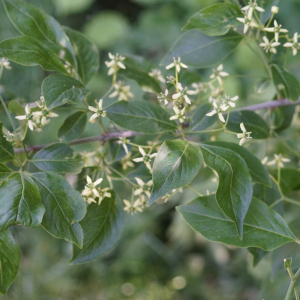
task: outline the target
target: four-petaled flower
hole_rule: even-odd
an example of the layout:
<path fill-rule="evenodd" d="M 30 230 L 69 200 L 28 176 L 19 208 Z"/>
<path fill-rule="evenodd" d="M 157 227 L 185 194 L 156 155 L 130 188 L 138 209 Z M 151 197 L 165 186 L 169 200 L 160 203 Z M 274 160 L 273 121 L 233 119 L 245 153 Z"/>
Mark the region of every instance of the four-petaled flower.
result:
<path fill-rule="evenodd" d="M 274 157 L 275 159 L 267 163 L 267 165 L 272 165 L 277 164 L 278 166 L 278 167 L 282 168 L 284 167 L 283 162 L 290 162 L 290 159 L 284 158 L 283 159 L 282 154 L 276 155 L 278 154 L 274 154 Z"/>
<path fill-rule="evenodd" d="M 188 90 L 187 87 L 183 88 L 180 82 L 179 84 L 178 82 L 177 87 L 179 91 L 179 92 L 172 95 L 172 99 L 176 100 L 182 98 L 184 98 L 185 102 L 191 105 L 191 102 L 188 96 L 186 95 L 191 95 L 195 94 L 195 92 L 191 90 Z"/>
<path fill-rule="evenodd" d="M 214 108 L 213 109 L 211 112 L 206 114 L 206 116 L 212 116 L 216 114 L 218 114 L 218 117 L 221 122 L 225 123 L 225 118 L 224 120 L 223 112 L 225 112 L 229 107 L 230 106 L 225 103 L 222 103 L 218 105 L 216 100 L 214 100 L 213 103 Z"/>
<path fill-rule="evenodd" d="M 123 147 L 126 153 L 127 155 L 128 153 L 128 148 L 126 144 L 130 142 L 130 140 L 125 138 L 126 137 L 119 137 L 119 141 L 117 141 L 118 144 L 122 144 Z"/>
<path fill-rule="evenodd" d="M 96 108 L 92 106 L 88 106 L 88 109 L 94 113 L 90 118 L 89 121 L 91 122 L 96 119 L 96 118 L 100 116 L 105 117 L 106 115 L 106 111 L 104 111 L 102 106 L 103 104 L 103 99 L 100 99 L 98 104 L 98 108 Z"/>
<path fill-rule="evenodd" d="M 129 167 L 134 167 L 134 165 L 132 161 L 131 160 L 131 154 L 133 153 L 129 152 L 128 151 L 128 155 L 127 153 L 120 161 L 121 166 L 122 164 L 122 169 L 125 170 Z"/>
<path fill-rule="evenodd" d="M 126 69 L 125 65 L 121 62 L 125 60 L 125 57 L 122 56 L 117 53 L 118 54 L 114 55 L 109 52 L 108 55 L 111 60 L 112 61 L 105 61 L 106 66 L 109 68 L 108 73 L 108 75 L 112 75 L 117 72 L 120 68 L 122 69 Z"/>
<path fill-rule="evenodd" d="M 133 98 L 134 96 L 130 91 L 130 86 L 125 86 L 124 83 L 125 82 L 119 81 L 118 82 L 114 84 L 115 91 L 113 93 L 109 95 L 109 98 L 113 98 L 117 96 L 119 96 L 118 100 L 120 101 L 121 100 L 129 101 L 130 99 L 128 98 Z"/>
<path fill-rule="evenodd" d="M 275 41 L 278 42 L 279 38 L 279 34 L 280 32 L 285 33 L 289 32 L 288 31 L 287 29 L 282 29 L 281 26 L 283 25 L 278 25 L 277 21 L 275 19 L 274 22 L 274 27 L 268 28 L 264 28 L 265 31 L 270 32 L 274 32 L 275 36 Z"/>
<path fill-rule="evenodd" d="M 218 81 L 220 86 L 221 84 L 222 86 L 222 82 L 223 78 L 228 76 L 230 75 L 226 72 L 222 71 L 223 69 L 223 64 L 220 64 L 215 71 L 215 69 L 213 69 L 213 74 L 209 77 L 212 79 L 216 78 Z"/>
<path fill-rule="evenodd" d="M 177 72 L 179 73 L 181 69 L 181 67 L 183 68 L 187 68 L 189 67 L 181 62 L 181 58 L 179 56 L 177 60 L 176 60 L 174 56 L 173 58 L 173 63 L 172 63 L 167 66 L 166 65 L 166 69 L 170 69 L 174 67 L 175 67 Z"/>
<path fill-rule="evenodd" d="M 17 116 L 15 117 L 19 120 L 27 120 L 28 126 L 31 131 L 35 130 L 34 129 L 34 124 L 35 126 L 33 119 L 33 113 L 31 113 L 30 109 L 28 105 L 28 103 L 25 107 L 25 115 Z"/>
<path fill-rule="evenodd" d="M 168 95 L 168 88 L 167 90 L 166 88 L 165 93 L 162 93 L 162 91 L 158 97 L 157 95 L 158 100 L 160 101 L 164 101 L 164 103 L 166 106 L 169 102 L 167 97 Z"/>
<path fill-rule="evenodd" d="M 160 82 L 165 83 L 166 81 L 164 77 L 162 75 L 160 70 L 156 68 L 155 68 L 151 70 L 152 71 L 148 73 L 150 76 L 160 81 Z"/>
<path fill-rule="evenodd" d="M 231 107 L 235 107 L 235 103 L 232 101 L 237 101 L 239 98 L 239 96 L 237 96 L 230 98 L 229 96 L 225 95 L 225 99 L 223 99 L 222 103 L 224 107 L 229 105 Z"/>
<path fill-rule="evenodd" d="M 279 46 L 282 43 L 276 42 L 270 43 L 270 42 L 266 36 L 263 36 L 263 40 L 264 42 L 259 44 L 260 47 L 263 47 L 266 53 L 270 51 L 271 52 L 275 54 L 277 53 L 277 51 L 275 47 Z"/>
<path fill-rule="evenodd" d="M 97 179 L 95 182 L 92 182 L 92 180 L 88 175 L 86 178 L 87 183 L 82 193 L 82 195 L 87 196 L 91 194 L 93 194 L 97 197 L 100 197 L 100 195 L 97 189 L 96 190 L 96 186 L 100 184 L 103 180 L 102 178 Z"/>
<path fill-rule="evenodd" d="M 261 7 L 258 6 L 256 2 L 256 0 L 254 0 L 254 2 L 251 1 L 253 0 L 250 0 L 249 4 L 246 6 L 240 9 L 248 14 L 247 15 L 247 16 L 250 20 L 252 17 L 252 16 L 254 9 L 260 12 L 264 12 L 265 10 Z"/>
<path fill-rule="evenodd" d="M 136 211 L 142 212 L 143 210 L 143 205 L 141 203 L 140 199 L 137 200 L 133 203 L 132 203 L 127 200 L 123 199 L 124 205 L 125 203 L 124 211 L 128 212 L 128 213 L 130 212 L 132 214 L 138 212 Z"/>
<path fill-rule="evenodd" d="M 2 66 L 8 70 L 11 70 L 12 68 L 10 65 L 10 64 L 9 60 L 3 57 L 0 59 L 0 66 Z"/>
<path fill-rule="evenodd" d="M 291 47 L 293 50 L 293 55 L 295 56 L 297 53 L 298 49 L 300 49 L 300 43 L 298 41 L 298 35 L 297 31 L 294 35 L 293 40 L 293 44 L 292 42 L 288 42 L 283 45 L 285 47 Z"/>
<path fill-rule="evenodd" d="M 235 18 L 239 21 L 243 23 L 244 23 L 244 28 L 243 32 L 246 33 L 248 31 L 249 27 L 252 27 L 257 28 L 258 26 L 258 25 L 253 19 L 249 19 L 247 15 L 245 15 L 244 18 L 239 18 L 241 17 Z"/>
<path fill-rule="evenodd" d="M 170 120 L 173 120 L 178 119 L 180 123 L 183 123 L 185 118 L 184 114 L 185 110 L 185 108 L 184 108 L 181 110 L 178 109 L 178 107 L 174 106 L 173 109 L 175 113 L 175 115 L 171 117 L 170 116 Z"/>
<path fill-rule="evenodd" d="M 240 127 L 243 133 L 241 133 L 237 134 L 237 138 L 240 138 L 241 139 L 239 143 L 239 145 L 241 145 L 248 139 L 252 139 L 252 137 L 250 137 L 251 132 L 247 132 L 247 131 L 243 123 L 240 123 Z"/>
<path fill-rule="evenodd" d="M 153 184 L 153 181 L 151 180 L 146 183 L 141 179 L 137 177 L 135 177 L 136 181 L 139 186 L 139 188 L 134 191 L 134 195 L 136 196 L 139 195 L 143 193 L 150 198 L 151 193 L 150 192 L 151 188 Z"/>
<path fill-rule="evenodd" d="M 150 164 L 151 158 L 155 157 L 158 154 L 156 153 L 150 154 L 146 154 L 146 153 L 142 147 L 140 145 L 139 147 L 139 151 L 142 155 L 142 157 L 133 159 L 134 162 L 144 162 L 146 166 L 149 170 L 151 170 L 151 166 Z"/>

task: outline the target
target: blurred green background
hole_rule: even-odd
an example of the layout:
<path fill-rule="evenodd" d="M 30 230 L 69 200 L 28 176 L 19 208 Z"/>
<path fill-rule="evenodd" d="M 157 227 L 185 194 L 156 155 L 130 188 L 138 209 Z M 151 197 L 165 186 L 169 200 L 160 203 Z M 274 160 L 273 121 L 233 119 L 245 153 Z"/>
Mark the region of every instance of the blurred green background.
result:
<path fill-rule="evenodd" d="M 42 229 L 13 228 L 13 233 L 21 249 L 21 264 L 16 280 L 6 296 L 0 296 L 0 300 L 73 300 L 116 300 L 120 299 L 141 300 L 223 300 L 283 299 L 289 278 L 283 269 L 282 259 L 293 255 L 295 268 L 300 266 L 300 247 L 288 245 L 282 247 L 265 257 L 256 268 L 252 268 L 252 255 L 245 249 L 239 249 L 209 242 L 188 227 L 174 209 L 177 204 L 186 202 L 196 197 L 192 191 L 186 190 L 176 195 L 170 202 L 153 206 L 141 214 L 126 216 L 125 230 L 117 246 L 101 258 L 83 265 L 68 265 L 72 249 L 71 244 L 64 241 L 55 239 Z M 104 63 L 108 52 L 144 56 L 156 66 L 181 33 L 181 28 L 185 25 L 192 14 L 204 7 L 220 1 L 203 0 L 26 0 L 55 17 L 61 24 L 83 32 L 95 42 L 99 49 L 101 66 L 97 76 L 87 86 L 93 92 L 90 100 L 101 97 L 110 86 L 111 80 L 107 75 L 107 69 Z M 240 106 L 272 100 L 274 92 L 272 85 L 263 92 L 257 92 L 258 81 L 250 75 L 264 77 L 266 73 L 264 68 L 249 49 L 241 45 L 224 63 L 224 70 L 235 75 L 226 80 L 225 90 L 232 96 L 240 95 Z M 48 74 L 39 67 L 26 68 L 12 63 L 13 70 L 5 72 L 0 84 L 0 92 L 7 101 L 15 98 L 24 99 L 28 102 L 33 102 L 39 99 L 42 81 Z M 286 0 L 281 2 L 278 21 L 292 32 L 300 31 L 299 15 L 300 11 L 300 0 Z M 29 135 L 27 143 L 32 144 L 56 141 L 56 131 L 68 114 L 64 112 L 57 122 L 53 122 L 40 134 Z M 7 18 L 3 7 L 0 2 L 0 40 L 19 35 Z M 195 188 L 205 194 L 207 189 L 213 192 L 216 188 L 216 183 L 212 181 L 212 172 L 205 169 L 199 176 Z M 265 147 L 264 142 L 254 141 L 248 148 L 262 159 Z M 288 68 L 300 79 L 299 58 L 289 58 Z M 294 229 L 299 229 L 297 222 L 293 221 L 299 212 L 296 208 L 291 212 L 287 209 L 284 214 L 292 223 Z M 266 146 L 274 153 L 285 153 L 285 149 L 272 140 Z M 133 82 L 129 81 L 136 99 L 143 98 L 145 93 Z M 86 127 L 85 136 L 98 134 L 97 128 L 91 124 Z M 289 137 L 291 147 L 296 142 L 290 132 L 284 133 L 283 138 Z M 9 128 L 4 112 L 1 107 L 0 118 Z M 202 77 L 206 79 L 212 70 L 201 70 Z M 122 189 L 121 197 L 126 199 Z M 83 150 L 83 147 L 78 147 L 77 151 Z"/>

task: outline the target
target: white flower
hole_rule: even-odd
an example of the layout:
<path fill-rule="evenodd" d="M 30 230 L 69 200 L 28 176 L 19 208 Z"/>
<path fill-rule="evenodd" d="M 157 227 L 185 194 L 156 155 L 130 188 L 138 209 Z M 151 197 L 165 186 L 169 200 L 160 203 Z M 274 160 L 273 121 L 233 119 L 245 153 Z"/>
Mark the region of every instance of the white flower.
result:
<path fill-rule="evenodd" d="M 107 191 L 111 189 L 109 188 L 99 188 L 97 189 L 99 194 L 98 204 L 99 206 L 104 198 L 109 198 L 111 197 L 111 193 L 110 193 Z"/>
<path fill-rule="evenodd" d="M 272 165 L 277 164 L 278 166 L 278 167 L 282 168 L 284 167 L 283 162 L 290 162 L 290 159 L 284 158 L 283 159 L 282 154 L 276 155 L 278 154 L 274 154 L 275 159 L 267 163 L 267 165 Z"/>
<path fill-rule="evenodd" d="M 12 68 L 10 65 L 10 63 L 7 58 L 2 57 L 0 60 L 0 67 L 3 67 L 9 70 L 13 69 Z"/>
<path fill-rule="evenodd" d="M 117 141 L 118 144 L 122 144 L 123 147 L 126 153 L 127 155 L 128 153 L 128 148 L 126 144 L 127 143 L 131 142 L 129 141 L 131 140 L 124 138 L 126 137 L 119 137 L 119 141 Z"/>
<path fill-rule="evenodd" d="M 100 195 L 97 189 L 96 190 L 96 186 L 100 184 L 103 180 L 102 178 L 97 179 L 95 182 L 92 182 L 92 180 L 88 175 L 86 178 L 87 183 L 84 190 L 83 189 L 82 195 L 85 196 L 90 196 L 92 194 L 96 196 L 96 197 L 100 197 Z"/>
<path fill-rule="evenodd" d="M 248 5 L 244 7 L 240 9 L 248 14 L 247 15 L 247 16 L 250 20 L 252 17 L 253 11 L 254 9 L 260 12 L 264 12 L 265 10 L 261 7 L 258 6 L 256 2 L 256 0 L 254 0 L 254 2 L 251 1 L 253 0 L 250 0 L 249 5 Z"/>
<path fill-rule="evenodd" d="M 293 39 L 293 43 L 289 42 L 286 43 L 282 46 L 287 47 L 292 47 L 293 51 L 293 53 L 294 57 L 297 53 L 298 49 L 300 49 L 300 43 L 298 41 L 298 35 L 297 31 L 294 35 Z"/>
<path fill-rule="evenodd" d="M 273 14 L 277 14 L 279 11 L 279 7 L 275 6 L 272 6 L 271 9 L 271 11 Z"/>
<path fill-rule="evenodd" d="M 120 68 L 122 69 L 126 69 L 125 65 L 121 62 L 125 60 L 125 57 L 121 56 L 117 53 L 116 55 L 112 55 L 110 52 L 108 55 L 111 60 L 112 61 L 105 61 L 106 66 L 109 68 L 108 73 L 108 75 L 112 75 L 116 73 Z"/>
<path fill-rule="evenodd" d="M 167 98 L 168 94 L 168 88 L 167 90 L 166 88 L 165 93 L 162 93 L 162 91 L 158 97 L 157 95 L 158 100 L 160 101 L 164 101 L 164 103 L 166 106 L 169 102 Z"/>
<path fill-rule="evenodd" d="M 146 183 L 141 179 L 137 177 L 135 177 L 137 183 L 140 187 L 134 191 L 134 195 L 136 196 L 141 194 L 143 193 L 147 195 L 150 198 L 151 193 L 150 192 L 152 184 L 153 186 L 153 181 L 151 180 Z"/>
<path fill-rule="evenodd" d="M 177 72 L 179 73 L 181 69 L 181 67 L 183 68 L 187 68 L 189 67 L 181 62 L 181 58 L 179 56 L 177 60 L 176 61 L 175 57 L 173 57 L 173 61 L 174 59 L 173 63 L 172 63 L 167 66 L 166 65 L 166 69 L 169 69 L 175 67 Z"/>
<path fill-rule="evenodd" d="M 146 166 L 149 170 L 151 170 L 151 166 L 150 164 L 151 158 L 155 157 L 158 154 L 156 153 L 150 154 L 146 154 L 143 148 L 139 146 L 139 151 L 142 155 L 142 157 L 133 159 L 134 162 L 144 162 Z"/>
<path fill-rule="evenodd" d="M 266 164 L 268 160 L 268 156 L 265 156 L 261 161 L 261 162 L 264 166 Z"/>
<path fill-rule="evenodd" d="M 28 103 L 25 107 L 25 115 L 17 116 L 15 117 L 19 120 L 27 120 L 28 126 L 31 131 L 35 130 L 34 129 L 34 126 L 35 124 L 33 120 L 33 114 L 32 114 L 28 105 Z"/>
<path fill-rule="evenodd" d="M 179 99 L 184 98 L 185 102 L 189 104 L 190 106 L 191 104 L 191 102 L 188 96 L 186 95 L 193 95 L 194 93 L 195 92 L 191 90 L 187 90 L 187 87 L 183 88 L 180 82 L 179 84 L 178 82 L 177 87 L 179 91 L 179 92 L 172 95 L 172 99 L 176 100 Z"/>
<path fill-rule="evenodd" d="M 134 165 L 130 159 L 131 159 L 131 154 L 133 153 L 129 152 L 127 153 L 129 154 L 127 154 L 119 161 L 122 166 L 122 169 L 125 170 L 129 167 L 134 167 Z"/>
<path fill-rule="evenodd" d="M 181 110 L 180 110 L 175 106 L 174 105 L 173 109 L 175 113 L 175 115 L 171 117 L 170 116 L 170 120 L 173 120 L 178 119 L 180 123 L 183 123 L 185 118 L 184 114 L 185 110 L 185 108 L 184 108 Z"/>
<path fill-rule="evenodd" d="M 152 71 L 148 73 L 150 76 L 158 80 L 163 83 L 167 82 L 166 81 L 162 75 L 160 70 L 156 68 L 155 68 L 151 70 Z"/>
<path fill-rule="evenodd" d="M 243 133 L 241 133 L 237 134 L 237 138 L 240 138 L 241 139 L 239 143 L 239 145 L 241 145 L 248 139 L 252 139 L 252 137 L 250 137 L 251 132 L 247 132 L 243 123 L 240 123 L 240 127 Z"/>
<path fill-rule="evenodd" d="M 142 212 L 143 210 L 143 205 L 140 201 L 140 199 L 137 200 L 133 203 L 132 203 L 127 200 L 123 199 L 124 205 L 125 203 L 124 211 L 129 212 L 127 213 L 131 212 L 131 214 L 138 212 L 136 211 Z"/>
<path fill-rule="evenodd" d="M 209 101 L 210 103 L 221 98 L 224 94 L 224 89 L 222 87 L 214 88 L 215 87 L 211 84 L 209 84 L 209 86 L 211 90 L 211 95 L 209 97 Z"/>
<path fill-rule="evenodd" d="M 171 83 L 171 84 L 175 85 L 176 81 L 176 78 L 173 76 L 167 76 L 167 80 L 168 78 L 167 83 Z"/>
<path fill-rule="evenodd" d="M 206 114 L 206 116 L 212 116 L 216 114 L 218 114 L 218 117 L 221 122 L 225 123 L 225 120 L 223 114 L 224 111 L 228 110 L 229 107 L 230 106 L 225 103 L 217 104 L 216 100 L 214 100 L 213 103 L 214 108 L 213 109 L 211 112 Z"/>
<path fill-rule="evenodd" d="M 274 21 L 274 27 L 270 28 L 264 28 L 265 31 L 270 32 L 274 32 L 275 36 L 275 41 L 278 42 L 279 37 L 279 33 L 281 32 L 286 33 L 289 31 L 286 29 L 282 29 L 281 26 L 283 25 L 278 25 L 277 21 L 275 19 Z"/>
<path fill-rule="evenodd" d="M 224 108 L 225 107 L 229 105 L 231 107 L 235 107 L 235 103 L 232 101 L 237 101 L 239 98 L 239 96 L 237 96 L 230 98 L 229 96 L 225 95 L 225 99 L 223 99 L 222 103 Z"/>
<path fill-rule="evenodd" d="M 205 92 L 207 89 L 207 87 L 205 83 L 200 82 L 198 83 L 192 83 L 192 85 L 191 86 L 196 90 L 192 93 L 197 94 L 201 92 L 201 91 Z"/>
<path fill-rule="evenodd" d="M 129 101 L 130 99 L 128 98 L 133 98 L 134 96 L 130 91 L 130 86 L 124 86 L 124 82 L 120 81 L 118 81 L 118 82 L 114 84 L 115 91 L 113 93 L 109 95 L 109 98 L 113 98 L 117 96 L 119 96 L 118 100 L 120 101 L 121 100 Z"/>
<path fill-rule="evenodd" d="M 13 142 L 14 140 L 14 134 L 9 131 L 8 130 L 6 135 L 5 133 L 4 136 L 8 142 Z"/>
<path fill-rule="evenodd" d="M 244 18 L 239 18 L 241 17 L 235 18 L 239 21 L 243 23 L 244 23 L 244 28 L 243 32 L 246 33 L 248 31 L 249 27 L 252 27 L 257 28 L 258 26 L 258 25 L 253 19 L 249 19 L 248 16 L 245 15 Z"/>
<path fill-rule="evenodd" d="M 213 73 L 210 77 L 211 79 L 216 78 L 218 81 L 220 86 L 221 84 L 222 86 L 222 80 L 225 76 L 226 77 L 230 75 L 226 72 L 222 71 L 223 69 L 223 64 L 220 64 L 215 71 L 215 69 L 213 69 Z"/>
<path fill-rule="evenodd" d="M 88 106 L 88 109 L 94 113 L 90 118 L 90 119 L 88 120 L 92 122 L 95 119 L 100 116 L 105 117 L 106 115 L 106 111 L 104 111 L 102 106 L 103 104 L 103 99 L 100 99 L 98 104 L 98 108 L 95 108 L 91 106 Z"/>
<path fill-rule="evenodd" d="M 263 36 L 263 38 L 264 42 L 259 44 L 260 47 L 263 47 L 266 53 L 270 51 L 271 52 L 275 54 L 277 53 L 277 51 L 275 47 L 279 46 L 282 43 L 276 42 L 270 43 L 270 42 L 266 36 Z"/>

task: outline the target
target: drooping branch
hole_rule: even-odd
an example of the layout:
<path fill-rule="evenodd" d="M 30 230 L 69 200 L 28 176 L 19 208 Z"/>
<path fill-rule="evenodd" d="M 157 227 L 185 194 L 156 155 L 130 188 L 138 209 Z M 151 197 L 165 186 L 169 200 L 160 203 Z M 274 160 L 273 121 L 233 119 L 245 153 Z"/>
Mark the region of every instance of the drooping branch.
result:
<path fill-rule="evenodd" d="M 104 143 L 109 140 L 114 140 L 120 137 L 125 137 L 127 138 L 137 136 L 143 134 L 138 132 L 130 131 L 124 131 L 122 132 L 109 132 L 103 135 L 77 139 L 67 144 L 76 145 L 94 142 L 99 141 Z M 271 108 L 274 108 L 282 106 L 295 105 L 300 105 L 300 98 L 297 102 L 292 102 L 287 99 L 277 100 L 253 105 L 244 107 L 237 110 L 249 110 L 253 111 Z M 27 146 L 26 149 L 28 152 L 33 151 L 37 151 L 51 144 L 41 144 L 43 145 Z M 24 153 L 24 148 L 16 148 L 15 151 L 16 154 Z"/>

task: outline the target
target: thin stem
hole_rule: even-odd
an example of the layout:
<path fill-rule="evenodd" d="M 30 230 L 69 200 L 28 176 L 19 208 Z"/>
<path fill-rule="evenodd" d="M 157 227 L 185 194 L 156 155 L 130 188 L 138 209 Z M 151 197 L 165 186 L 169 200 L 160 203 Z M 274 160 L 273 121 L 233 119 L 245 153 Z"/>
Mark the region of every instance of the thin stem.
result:
<path fill-rule="evenodd" d="M 190 131 L 186 132 L 187 135 L 198 134 L 206 133 L 210 133 L 224 131 L 224 128 L 219 128 L 217 129 L 208 130 L 198 131 Z"/>
<path fill-rule="evenodd" d="M 135 186 L 135 184 L 129 179 L 124 175 L 115 169 L 113 167 L 109 166 L 109 169 L 120 176 L 120 177 L 132 185 Z M 111 178 L 113 178 L 112 176 Z"/>
<path fill-rule="evenodd" d="M 0 94 L 0 99 L 2 106 L 3 106 L 9 120 L 13 129 L 14 132 L 16 130 L 15 125 L 11 116 L 10 112 L 8 110 L 4 100 Z"/>
<path fill-rule="evenodd" d="M 286 295 L 284 300 L 292 300 L 293 296 L 294 292 L 295 294 L 295 288 L 298 286 L 296 286 L 298 278 L 299 280 L 300 274 L 300 267 L 297 272 L 294 274 L 293 279 L 293 281 L 292 279 Z"/>
<path fill-rule="evenodd" d="M 300 154 L 295 151 L 292 147 L 287 144 L 287 142 L 285 142 L 283 138 L 275 132 L 273 132 L 273 135 L 281 141 L 286 147 L 288 149 L 295 155 L 299 158 L 300 158 Z"/>
<path fill-rule="evenodd" d="M 189 185 L 186 186 L 194 192 L 201 197 L 203 197 L 203 195 L 191 186 Z"/>

